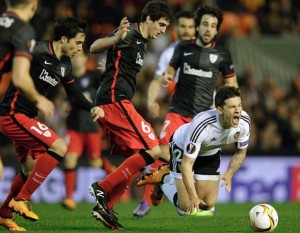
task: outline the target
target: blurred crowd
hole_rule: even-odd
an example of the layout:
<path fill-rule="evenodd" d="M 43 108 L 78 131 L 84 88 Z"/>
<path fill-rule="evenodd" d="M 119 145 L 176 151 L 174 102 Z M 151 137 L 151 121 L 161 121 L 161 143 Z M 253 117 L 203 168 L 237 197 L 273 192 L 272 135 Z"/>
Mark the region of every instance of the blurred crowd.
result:
<path fill-rule="evenodd" d="M 256 71 L 254 67 L 249 66 L 246 70 L 237 74 L 240 87 L 242 91 L 244 109 L 248 112 L 252 119 L 251 141 L 248 155 L 286 154 L 297 155 L 300 151 L 300 72 L 292 78 L 287 91 L 276 84 L 276 74 L 266 74 L 263 83 L 258 83 L 255 75 Z M 295 0 L 183 0 L 168 0 L 175 12 L 184 9 L 194 11 L 200 4 L 207 3 L 217 4 L 224 12 L 224 20 L 219 32 L 218 41 L 226 47 L 226 42 L 232 38 L 245 37 L 258 37 L 264 35 L 270 35 L 278 37 L 299 39 L 300 31 L 300 2 Z M 115 29 L 119 24 L 121 19 L 126 15 L 131 22 L 138 21 L 139 13 L 148 0 L 41 0 L 38 12 L 32 21 L 39 40 L 43 39 L 52 40 L 53 22 L 56 17 L 63 15 L 75 16 L 88 20 L 90 27 L 90 33 L 87 38 L 86 46 L 88 49 L 92 42 L 98 38 L 106 35 Z M 166 34 L 151 42 L 147 56 L 144 62 L 144 66 L 137 79 L 137 91 L 133 101 L 137 109 L 146 119 L 152 123 L 157 133 L 159 133 L 168 105 L 170 97 L 170 91 L 166 90 L 162 93 L 160 101 L 162 106 L 161 117 L 157 119 L 151 119 L 147 112 L 147 88 L 154 75 L 158 58 L 163 49 L 176 39 L 176 34 L 171 26 Z M 66 110 L 62 100 L 66 96 L 59 88 L 53 98 L 57 111 L 55 117 L 48 123 L 60 134 L 64 134 Z M 102 60 L 104 56 L 100 54 L 96 56 L 89 55 L 88 70 L 98 70 L 100 76 L 103 65 Z M 1 148 L 9 144 L 9 140 L 0 136 Z M 230 152 L 232 148 L 224 148 L 224 150 Z M 239 63 L 233 59 L 234 63 Z M 104 146 L 108 144 L 104 141 Z"/>

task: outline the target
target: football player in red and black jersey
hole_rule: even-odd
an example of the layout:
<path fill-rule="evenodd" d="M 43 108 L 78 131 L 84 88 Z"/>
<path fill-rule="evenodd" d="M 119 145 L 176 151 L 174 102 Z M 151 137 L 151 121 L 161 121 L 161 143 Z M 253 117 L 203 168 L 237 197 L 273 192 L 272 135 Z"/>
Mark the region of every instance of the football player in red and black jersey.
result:
<path fill-rule="evenodd" d="M 97 53 L 107 49 L 107 53 L 106 70 L 102 77 L 102 81 L 96 95 L 96 105 L 98 105 L 104 110 L 105 114 L 104 118 L 98 122 L 108 135 L 110 141 L 112 154 L 122 154 L 128 157 L 117 169 L 100 182 L 93 183 L 90 187 L 90 191 L 97 199 L 98 204 L 93 208 L 92 215 L 102 222 L 106 227 L 116 229 L 123 229 L 114 215 L 112 211 L 114 205 L 119 199 L 126 189 L 142 168 L 151 163 L 160 156 L 160 150 L 158 141 L 153 129 L 149 123 L 136 111 L 131 101 L 133 97 L 136 87 L 136 77 L 143 64 L 147 46 L 149 39 L 156 39 L 160 34 L 165 33 L 167 27 L 170 23 L 172 17 L 172 11 L 165 1 L 149 1 L 142 11 L 140 23 L 130 23 L 126 17 L 122 19 L 119 27 L 112 34 L 107 37 L 96 40 L 91 46 L 90 52 Z"/>
<path fill-rule="evenodd" d="M 10 192 L 0 209 L 0 215 L 7 218 L 12 217 L 11 209 L 24 217 L 33 221 L 37 221 L 38 217 L 32 210 L 30 206 L 30 199 L 35 190 L 39 187 L 50 173 L 63 158 L 67 149 L 66 143 L 49 127 L 36 119 L 38 112 L 37 106 L 19 93 L 15 86 L 11 84 L 8 89 L 0 106 L 0 130 L 9 138 L 13 140 L 15 149 L 18 159 L 22 166 L 22 171 L 17 175 L 12 184 Z M 38 42 L 34 50 L 30 71 L 32 77 L 36 88 L 41 95 L 48 97 L 54 89 L 55 86 L 62 82 L 68 96 L 71 96 L 76 99 L 76 104 L 90 113 L 95 120 L 103 116 L 103 111 L 98 106 L 94 107 L 84 96 L 76 85 L 72 73 L 72 67 L 70 58 L 81 52 L 88 26 L 85 21 L 71 17 L 61 17 L 56 22 L 54 26 L 54 40 Z"/>
<path fill-rule="evenodd" d="M 7 10 L 0 17 L 0 105 L 2 101 L 9 85 L 14 85 L 17 92 L 27 98 L 40 112 L 46 116 L 52 116 L 54 109 L 53 103 L 39 93 L 36 89 L 29 73 L 31 58 L 32 60 L 32 51 L 35 45 L 35 33 L 33 28 L 28 22 L 34 15 L 38 6 L 38 0 L 6 0 Z M 12 219 L 12 213 L 3 213 L 1 210 L 0 215 L 0 225 L 9 230 L 16 231 L 25 231 L 25 229 L 17 225 Z M 2 166 L 2 161 L 0 161 L 0 162 Z"/>

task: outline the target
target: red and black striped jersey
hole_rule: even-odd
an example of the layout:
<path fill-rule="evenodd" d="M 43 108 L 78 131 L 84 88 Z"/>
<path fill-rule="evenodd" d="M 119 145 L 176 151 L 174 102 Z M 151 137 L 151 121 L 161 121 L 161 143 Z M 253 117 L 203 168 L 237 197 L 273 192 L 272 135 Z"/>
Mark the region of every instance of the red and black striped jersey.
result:
<path fill-rule="evenodd" d="M 220 72 L 224 79 L 231 77 L 235 75 L 234 66 L 232 62 L 230 52 L 219 46 L 215 46 L 215 42 L 213 42 L 212 47 L 206 48 L 200 46 L 196 44 L 196 40 L 181 41 L 176 47 L 172 59 L 171 57 L 170 65 L 176 69 L 180 68 L 178 79 L 169 109 L 170 112 L 174 112 L 187 117 L 193 117 L 198 113 L 209 109 L 213 102 L 214 92 L 216 88 L 217 76 Z"/>
<path fill-rule="evenodd" d="M 35 33 L 32 27 L 29 23 L 22 20 L 15 14 L 11 12 L 4 12 L 0 17 L 0 81 L 3 74 L 11 71 L 12 67 L 12 61 L 14 56 L 24 56 L 30 59 L 32 58 L 31 53 L 34 47 L 35 43 Z"/>
<path fill-rule="evenodd" d="M 125 99 L 132 100 L 136 87 L 136 77 L 140 70 L 143 64 L 147 46 L 148 40 L 143 37 L 139 29 L 138 24 L 130 24 L 129 31 L 123 41 L 119 43 L 108 49 L 107 53 L 106 70 L 102 77 L 102 81 L 97 92 L 96 99 L 96 105 L 110 103 Z M 113 34 L 118 33 L 118 27 Z"/>

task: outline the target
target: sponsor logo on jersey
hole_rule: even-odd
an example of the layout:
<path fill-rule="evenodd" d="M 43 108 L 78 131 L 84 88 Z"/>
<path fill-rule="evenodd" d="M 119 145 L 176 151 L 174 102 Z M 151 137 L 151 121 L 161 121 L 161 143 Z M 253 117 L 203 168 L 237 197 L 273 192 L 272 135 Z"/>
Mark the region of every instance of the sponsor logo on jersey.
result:
<path fill-rule="evenodd" d="M 184 74 L 188 74 L 197 76 L 201 77 L 212 78 L 213 76 L 213 75 L 212 71 L 203 71 L 202 69 L 198 70 L 193 68 L 191 68 L 191 66 L 186 63 L 184 63 L 184 68 L 183 72 Z"/>
<path fill-rule="evenodd" d="M 240 136 L 240 132 L 236 132 L 233 137 L 235 138 L 233 139 L 238 139 Z"/>
<path fill-rule="evenodd" d="M 186 147 L 186 152 L 190 154 L 192 154 L 196 151 L 196 147 L 193 143 L 189 143 Z"/>
<path fill-rule="evenodd" d="M 136 64 L 138 64 L 142 66 L 144 61 L 141 56 L 140 52 L 137 53 Z"/>
<path fill-rule="evenodd" d="M 52 63 L 51 63 L 46 60 L 45 59 L 44 64 L 48 65 L 52 65 Z"/>
<path fill-rule="evenodd" d="M 0 26 L 2 26 L 6 28 L 12 27 L 10 26 L 14 23 L 14 19 L 13 18 L 5 17 L 0 17 Z"/>
<path fill-rule="evenodd" d="M 215 63 L 217 61 L 218 55 L 212 54 L 211 53 L 209 57 L 211 62 L 211 63 Z"/>
<path fill-rule="evenodd" d="M 136 42 L 138 45 L 142 43 L 141 41 L 136 41 Z"/>
<path fill-rule="evenodd" d="M 56 86 L 58 83 L 58 81 L 57 81 L 49 75 L 49 73 L 44 69 L 43 69 L 39 77 L 40 79 L 48 83 L 53 86 Z"/>

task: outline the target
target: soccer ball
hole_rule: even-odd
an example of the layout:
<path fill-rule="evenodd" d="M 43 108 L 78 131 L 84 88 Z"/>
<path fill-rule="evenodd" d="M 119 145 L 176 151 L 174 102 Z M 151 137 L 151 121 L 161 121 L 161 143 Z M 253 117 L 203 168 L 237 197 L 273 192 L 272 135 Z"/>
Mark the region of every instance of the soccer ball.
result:
<path fill-rule="evenodd" d="M 258 204 L 251 209 L 249 213 L 249 221 L 250 225 L 254 231 L 259 232 L 269 232 L 273 231 L 276 227 L 278 223 L 278 216 L 277 212 L 271 205 L 267 204 Z"/>

